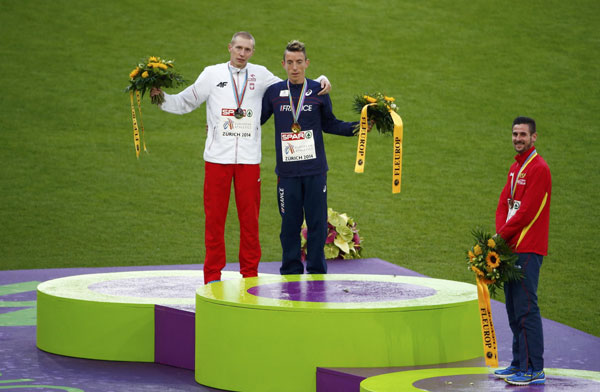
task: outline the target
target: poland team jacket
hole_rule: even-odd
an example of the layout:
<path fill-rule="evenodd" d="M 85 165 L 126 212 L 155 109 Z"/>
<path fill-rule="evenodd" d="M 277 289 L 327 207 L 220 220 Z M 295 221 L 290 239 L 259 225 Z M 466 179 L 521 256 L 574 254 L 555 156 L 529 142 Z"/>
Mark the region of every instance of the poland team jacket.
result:
<path fill-rule="evenodd" d="M 162 110 L 176 114 L 185 114 L 197 108 L 206 100 L 206 114 L 208 126 L 208 131 L 204 153 L 204 161 L 221 164 L 259 164 L 261 160 L 261 130 L 260 117 L 263 94 L 269 86 L 281 80 L 262 66 L 249 63 L 242 69 L 235 68 L 226 63 L 206 67 L 194 83 L 181 92 L 174 95 L 164 94 L 166 100 L 161 106 Z M 234 89 L 236 85 L 241 100 L 244 83 L 246 87 L 241 106 L 243 110 L 243 117 L 239 119 L 234 116 L 237 106 Z"/>

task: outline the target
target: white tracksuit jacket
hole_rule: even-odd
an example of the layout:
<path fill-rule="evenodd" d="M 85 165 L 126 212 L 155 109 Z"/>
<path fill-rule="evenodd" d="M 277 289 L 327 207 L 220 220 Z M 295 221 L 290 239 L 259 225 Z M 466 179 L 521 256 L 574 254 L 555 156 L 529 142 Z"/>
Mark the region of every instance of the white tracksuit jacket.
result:
<path fill-rule="evenodd" d="M 160 106 L 162 110 L 176 114 L 183 114 L 188 113 L 199 107 L 206 100 L 206 107 L 208 130 L 204 153 L 204 161 L 221 164 L 259 164 L 261 160 L 261 131 L 260 118 L 263 94 L 269 86 L 281 80 L 263 66 L 248 63 L 242 70 L 224 63 L 206 67 L 194 83 L 181 92 L 174 95 L 164 94 L 165 102 Z M 246 69 L 248 73 L 246 90 L 241 107 L 244 111 L 244 116 L 241 120 L 234 117 L 234 112 L 237 106 L 232 79 L 235 80 L 240 98 L 246 76 Z"/>

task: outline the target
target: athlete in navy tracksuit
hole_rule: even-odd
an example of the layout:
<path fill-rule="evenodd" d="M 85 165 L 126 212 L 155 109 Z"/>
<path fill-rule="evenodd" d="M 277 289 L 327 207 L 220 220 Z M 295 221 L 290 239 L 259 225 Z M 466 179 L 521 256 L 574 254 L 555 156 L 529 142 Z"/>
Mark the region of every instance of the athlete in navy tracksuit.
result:
<path fill-rule="evenodd" d="M 278 177 L 278 196 L 279 211 L 282 218 L 280 238 L 283 252 L 280 274 L 304 274 L 304 267 L 301 261 L 301 226 L 305 216 L 308 230 L 307 243 L 306 268 L 308 273 L 327 273 L 327 267 L 324 255 L 324 247 L 327 234 L 327 198 L 326 175 L 328 169 L 323 140 L 323 132 L 352 137 L 358 122 L 343 122 L 334 116 L 329 95 L 318 96 L 316 92 L 320 90 L 320 84 L 304 77 L 309 61 L 306 57 L 303 43 L 292 41 L 285 50 L 283 65 L 288 74 L 288 80 L 277 83 L 268 88 L 263 98 L 261 120 L 263 125 L 273 113 L 275 118 L 276 173 Z M 304 101 L 300 99 L 303 91 Z M 298 123 L 301 130 L 296 129 Z"/>

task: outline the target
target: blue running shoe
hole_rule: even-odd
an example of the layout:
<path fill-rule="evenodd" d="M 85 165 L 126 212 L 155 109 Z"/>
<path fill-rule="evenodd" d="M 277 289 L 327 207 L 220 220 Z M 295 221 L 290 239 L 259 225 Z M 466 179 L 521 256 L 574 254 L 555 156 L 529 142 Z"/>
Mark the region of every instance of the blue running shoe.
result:
<path fill-rule="evenodd" d="M 520 370 L 519 368 L 512 365 L 508 367 L 503 369 L 499 369 L 494 372 L 494 375 L 499 378 L 503 378 L 504 379 L 510 376 L 517 374 Z"/>
<path fill-rule="evenodd" d="M 506 382 L 513 385 L 527 385 L 544 384 L 546 380 L 544 370 L 536 371 L 529 370 L 525 372 L 520 372 L 512 376 L 505 378 Z"/>

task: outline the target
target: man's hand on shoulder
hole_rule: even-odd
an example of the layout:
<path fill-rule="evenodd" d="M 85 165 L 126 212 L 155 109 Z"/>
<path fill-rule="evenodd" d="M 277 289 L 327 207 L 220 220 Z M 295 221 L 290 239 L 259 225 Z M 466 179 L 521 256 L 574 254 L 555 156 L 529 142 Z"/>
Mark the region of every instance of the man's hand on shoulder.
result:
<path fill-rule="evenodd" d="M 321 89 L 318 94 L 319 95 L 324 95 L 328 94 L 331 90 L 331 84 L 327 78 L 326 76 L 322 75 L 320 78 Z"/>

